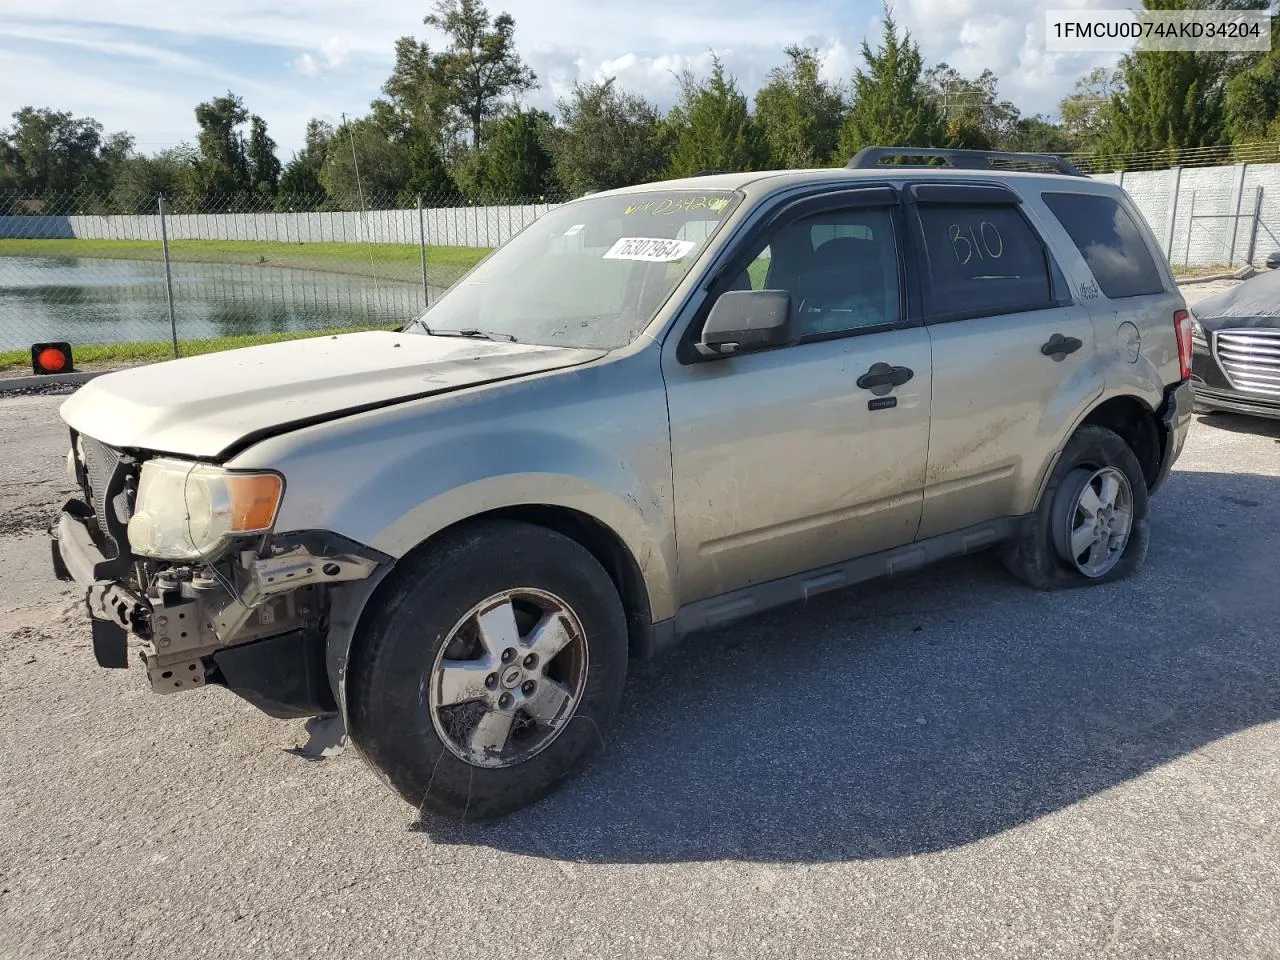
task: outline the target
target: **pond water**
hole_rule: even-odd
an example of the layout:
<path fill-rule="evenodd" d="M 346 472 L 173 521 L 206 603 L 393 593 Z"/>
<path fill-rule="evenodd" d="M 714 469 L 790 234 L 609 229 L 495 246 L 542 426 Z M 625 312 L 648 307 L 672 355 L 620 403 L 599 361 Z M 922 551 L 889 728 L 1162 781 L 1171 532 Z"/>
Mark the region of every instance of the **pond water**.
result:
<path fill-rule="evenodd" d="M 173 263 L 174 306 L 179 340 L 193 340 L 239 334 L 296 331 L 345 326 L 404 323 L 419 315 L 424 308 L 422 288 L 416 284 L 325 272 L 231 264 Z M 170 330 L 163 262 L 86 258 L 0 257 L 0 349 L 24 348 L 34 342 L 65 340 L 74 344 L 169 340 Z M 431 290 L 433 301 L 441 290 Z"/>

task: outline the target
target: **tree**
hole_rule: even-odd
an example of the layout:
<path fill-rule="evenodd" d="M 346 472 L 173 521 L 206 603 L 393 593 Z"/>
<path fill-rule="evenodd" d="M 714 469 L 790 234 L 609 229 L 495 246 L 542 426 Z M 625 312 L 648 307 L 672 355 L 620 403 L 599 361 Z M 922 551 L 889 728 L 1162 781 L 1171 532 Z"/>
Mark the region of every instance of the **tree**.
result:
<path fill-rule="evenodd" d="M 668 150 L 658 109 L 642 97 L 619 90 L 613 77 L 596 84 L 576 84 L 570 96 L 559 101 L 560 128 L 549 128 L 547 144 L 553 158 L 555 172 L 560 183 L 573 194 L 622 187 L 657 179 L 668 163 Z"/>
<path fill-rule="evenodd" d="M 283 210 L 304 210 L 311 209 L 323 202 L 326 192 L 320 176 L 335 135 L 332 125 L 314 118 L 307 123 L 303 149 L 296 153 L 281 173 L 277 195 L 277 208 Z"/>
<path fill-rule="evenodd" d="M 402 202 L 407 205 L 416 202 L 417 197 L 422 196 L 429 203 L 437 205 L 453 203 L 458 198 L 459 188 L 452 173 L 434 143 L 421 137 L 408 147 L 409 179 L 402 191 Z"/>
<path fill-rule="evenodd" d="M 1098 67 L 1075 83 L 1075 92 L 1059 102 L 1063 130 L 1074 140 L 1078 149 L 1089 150 L 1096 148 L 1111 118 L 1114 97 L 1125 92 L 1124 75 L 1121 70 Z"/>
<path fill-rule="evenodd" d="M 1011 138 L 1019 119 L 1019 111 L 1012 102 L 998 99 L 997 79 L 991 69 L 984 69 L 977 78 L 966 78 L 943 61 L 924 73 L 924 84 L 939 111 L 947 129 L 947 145 L 951 147 L 990 150 L 1004 147 Z"/>
<path fill-rule="evenodd" d="M 1224 111 L 1227 134 L 1232 143 L 1237 145 L 1263 139 L 1272 140 L 1280 139 L 1280 18 L 1273 17 L 1271 26 L 1272 38 L 1271 50 L 1263 54 L 1256 54 L 1243 63 L 1226 84 Z"/>
<path fill-rule="evenodd" d="M 168 198 L 184 195 L 189 189 L 188 184 L 198 155 L 194 149 L 186 144 L 163 151 L 153 157 L 135 155 L 124 158 L 116 171 L 110 197 L 111 210 L 124 214 L 150 213 L 155 211 L 157 198 L 162 195 Z"/>
<path fill-rule="evenodd" d="M 1180 149 L 1216 145 L 1224 142 L 1223 112 L 1225 93 L 1221 73 L 1208 58 L 1199 53 L 1163 52 L 1139 52 L 1125 57 L 1122 62 L 1126 91 L 1113 97 L 1113 109 L 1108 113 L 1109 123 L 1099 145 L 1109 155 L 1162 151 L 1175 160 Z"/>
<path fill-rule="evenodd" d="M 791 45 L 785 50 L 790 63 L 770 71 L 766 84 L 757 92 L 755 99 L 755 116 L 770 155 L 770 165 L 787 168 L 817 167 L 829 163 L 837 150 L 840 128 L 847 108 L 844 89 L 820 79 L 821 60 L 815 49 Z"/>
<path fill-rule="evenodd" d="M 195 165 L 192 200 L 202 206 L 220 206 L 236 199 L 250 188 L 250 170 L 244 138 L 239 129 L 249 118 L 241 98 L 229 91 L 225 96 L 216 97 L 195 107 L 195 116 L 200 129 L 197 142 L 199 157 Z"/>
<path fill-rule="evenodd" d="M 303 152 L 309 163 L 318 170 L 323 167 L 328 153 L 335 138 L 335 131 L 330 123 L 314 118 L 308 121 L 304 137 L 304 148 Z"/>
<path fill-rule="evenodd" d="M 283 168 L 277 192 L 277 209 L 293 211 L 309 209 L 319 204 L 325 196 L 325 189 L 320 177 L 320 171 L 312 165 L 305 155 L 305 151 L 300 151 Z"/>
<path fill-rule="evenodd" d="M 1125 90 L 1113 94 L 1107 127 L 1099 145 L 1104 153 L 1117 157 L 1136 152 L 1161 153 L 1176 162 L 1181 150 L 1223 144 L 1226 139 L 1224 112 L 1227 76 L 1233 59 L 1217 52 L 1150 51 L 1139 50 L 1122 58 L 1121 65 Z M 1205 6 L 1200 0 L 1143 0 L 1147 10 L 1195 9 Z M 1212 6 L 1231 9 L 1248 8 L 1255 0 L 1224 0 Z"/>
<path fill-rule="evenodd" d="M 947 134 L 945 122 L 934 100 L 922 86 L 923 59 L 907 30 L 900 33 L 890 7 L 885 5 L 883 36 L 879 47 L 873 52 L 864 39 L 861 53 L 866 66 L 855 75 L 853 102 L 840 134 L 840 153 L 850 157 L 865 146 L 943 146 L 946 142 Z"/>
<path fill-rule="evenodd" d="M 391 74 L 382 88 L 386 98 L 383 102 L 403 131 L 439 141 L 448 119 L 449 91 L 441 81 L 440 69 L 427 44 L 405 35 L 395 42 L 395 63 Z M 380 105 L 375 101 L 375 111 Z"/>
<path fill-rule="evenodd" d="M 461 170 L 464 190 L 475 199 L 499 199 L 510 200 L 539 198 L 548 194 L 552 180 L 552 158 L 545 146 L 546 135 L 552 124 L 551 116 L 541 111 L 527 111 L 516 108 L 488 126 L 484 146 L 472 154 Z"/>
<path fill-rule="evenodd" d="M 61 112 L 46 108 L 25 107 L 12 114 L 14 126 L 0 130 L 0 186 L 34 196 L 86 191 L 105 192 L 109 187 L 111 170 L 132 150 L 132 138 L 123 133 L 113 134 L 104 141 L 102 125 L 92 118 L 76 118 L 69 112 Z"/>
<path fill-rule="evenodd" d="M 250 134 L 247 151 L 251 189 L 259 196 L 272 197 L 276 195 L 281 175 L 281 164 L 275 153 L 276 145 L 268 134 L 265 121 L 259 115 L 252 115 L 250 123 Z"/>
<path fill-rule="evenodd" d="M 424 23 L 441 31 L 450 39 L 446 50 L 429 59 L 429 74 L 442 90 L 440 102 L 453 110 L 458 120 L 470 128 L 472 148 L 481 148 L 484 121 L 496 115 L 503 97 L 518 95 L 536 86 L 536 74 L 526 66 L 514 47 L 514 19 L 505 12 L 493 18 L 480 0 L 438 0 L 433 12 L 424 19 Z"/>
<path fill-rule="evenodd" d="M 681 77 L 681 99 L 667 119 L 674 136 L 669 172 L 674 176 L 688 176 L 705 170 L 726 170 L 733 171 L 762 169 L 767 160 L 766 149 L 758 128 L 749 111 L 747 99 L 738 87 L 734 77 L 727 75 L 719 57 L 714 57 L 711 76 L 702 82 L 687 73 Z"/>
<path fill-rule="evenodd" d="M 1051 122 L 1041 115 L 1019 118 L 1003 147 L 1013 151 L 1063 155 L 1075 151 L 1075 144 L 1060 125 Z"/>
<path fill-rule="evenodd" d="M 403 143 L 393 141 L 369 116 L 344 123 L 338 128 L 328 151 L 319 178 L 331 200 L 339 209 L 359 209 L 363 206 L 387 206 L 397 203 L 412 174 L 409 150 Z"/>

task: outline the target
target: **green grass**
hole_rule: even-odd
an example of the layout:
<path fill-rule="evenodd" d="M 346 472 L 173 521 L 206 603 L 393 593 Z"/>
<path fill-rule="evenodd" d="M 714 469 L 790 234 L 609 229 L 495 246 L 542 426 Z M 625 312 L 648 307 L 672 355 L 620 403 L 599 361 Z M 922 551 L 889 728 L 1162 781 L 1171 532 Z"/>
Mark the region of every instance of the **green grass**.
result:
<path fill-rule="evenodd" d="M 172 344 L 168 341 L 96 345 L 88 344 L 74 346 L 74 362 L 78 368 L 151 362 L 172 359 Z M 393 329 L 389 327 L 349 327 L 282 333 L 236 335 L 204 340 L 180 341 L 178 349 L 183 357 L 288 340 L 352 332 L 370 329 Z M 28 350 L 0 350 L 0 372 L 22 368 L 30 372 L 31 354 Z"/>
<path fill-rule="evenodd" d="M 420 279 L 420 248 L 415 244 L 296 243 L 264 241 L 175 240 L 169 243 L 171 260 L 183 262 L 226 263 L 323 271 L 411 281 Z M 160 260 L 162 256 L 161 242 L 146 240 L 43 239 L 0 239 L 0 256 Z M 427 246 L 428 273 L 432 279 L 456 277 L 490 253 L 489 249 L 447 246 Z"/>

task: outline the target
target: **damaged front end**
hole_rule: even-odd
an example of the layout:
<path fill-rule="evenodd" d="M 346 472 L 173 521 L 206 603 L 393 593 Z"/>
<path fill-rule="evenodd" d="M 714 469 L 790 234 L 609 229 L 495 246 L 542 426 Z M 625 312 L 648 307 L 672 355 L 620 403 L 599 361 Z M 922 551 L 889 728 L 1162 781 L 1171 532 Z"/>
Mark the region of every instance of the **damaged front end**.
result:
<path fill-rule="evenodd" d="M 331 611 L 342 590 L 362 589 L 391 558 L 335 534 L 319 531 L 275 534 L 271 531 L 283 480 L 274 483 L 276 501 L 267 503 L 271 485 L 258 482 L 265 476 L 238 474 L 207 464 L 181 462 L 118 451 L 75 433 L 68 462 L 85 496 L 67 501 L 52 533 L 53 565 L 58 578 L 84 586 L 96 660 L 103 667 L 126 667 L 130 635 L 134 636 L 154 692 L 173 693 L 213 684 L 225 686 L 274 717 L 330 715 L 339 709 L 326 653 Z"/>

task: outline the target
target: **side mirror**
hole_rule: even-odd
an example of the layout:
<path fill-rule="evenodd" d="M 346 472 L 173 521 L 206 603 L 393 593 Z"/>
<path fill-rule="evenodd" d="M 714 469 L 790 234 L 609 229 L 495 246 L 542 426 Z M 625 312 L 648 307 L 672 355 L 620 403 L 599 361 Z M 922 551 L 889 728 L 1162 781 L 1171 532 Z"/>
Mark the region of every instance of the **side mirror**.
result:
<path fill-rule="evenodd" d="M 705 356 L 726 356 L 788 344 L 794 339 L 790 320 L 791 308 L 790 295 L 787 291 L 775 290 L 748 291 L 725 291 L 715 302 L 706 320 L 698 347 L 699 352 Z"/>

